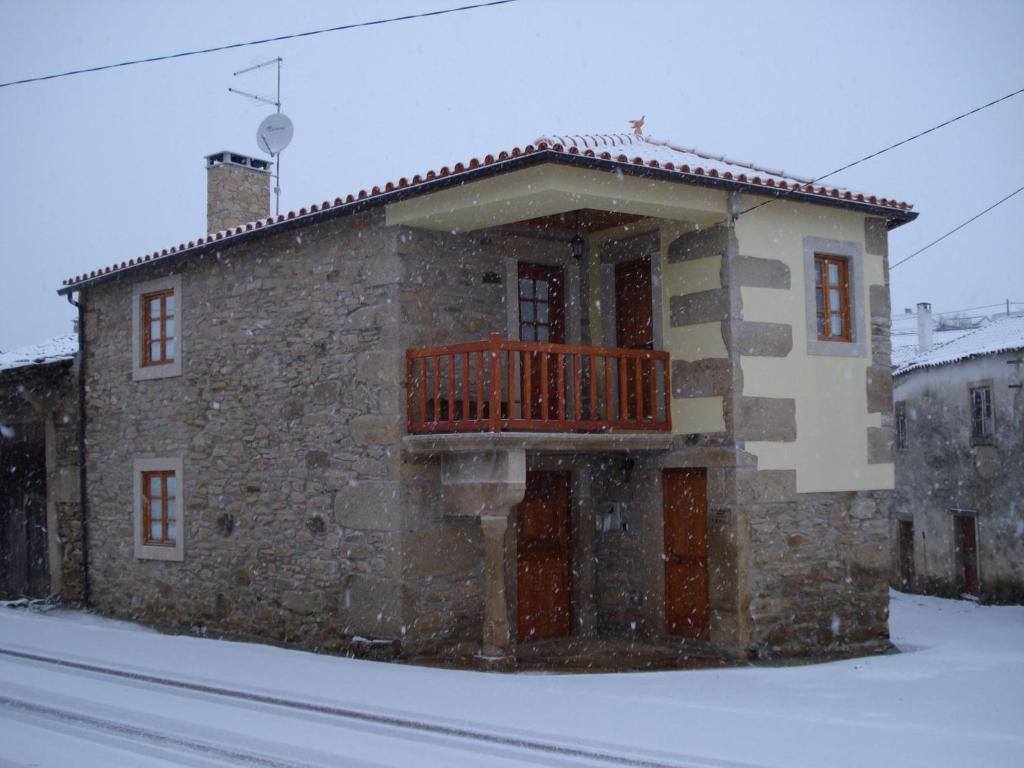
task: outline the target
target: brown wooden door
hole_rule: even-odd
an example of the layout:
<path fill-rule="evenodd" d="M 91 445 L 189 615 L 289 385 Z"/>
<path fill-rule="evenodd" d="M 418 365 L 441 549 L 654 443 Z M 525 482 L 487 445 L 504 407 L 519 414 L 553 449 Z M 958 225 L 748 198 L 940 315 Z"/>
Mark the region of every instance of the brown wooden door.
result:
<path fill-rule="evenodd" d="M 709 615 L 708 574 L 707 495 L 706 469 L 664 469 L 663 482 L 666 632 L 692 638 L 707 639 Z"/>
<path fill-rule="evenodd" d="M 914 544 L 913 540 L 914 534 L 913 522 L 908 520 L 900 520 L 898 524 L 898 559 L 900 586 L 900 590 L 911 591 L 914 587 L 915 570 L 914 559 Z"/>
<path fill-rule="evenodd" d="M 522 341 L 562 344 L 566 342 L 564 270 L 558 267 L 520 262 L 518 272 L 519 321 L 519 336 Z M 546 393 L 548 418 L 556 418 L 558 409 L 558 399 L 565 396 L 557 390 L 557 355 L 533 353 L 529 356 L 529 381 L 527 382 L 527 360 L 521 360 L 523 383 L 523 418 L 544 418 L 543 402 Z M 547 377 L 541 375 L 546 363 Z"/>
<path fill-rule="evenodd" d="M 528 641 L 569 635 L 571 631 L 571 564 L 569 522 L 570 473 L 563 471 L 532 471 L 527 473 L 525 498 L 518 508 L 517 525 L 517 612 L 519 641 Z"/>
<path fill-rule="evenodd" d="M 648 256 L 615 265 L 615 295 L 616 347 L 634 349 L 654 349 L 651 260 Z M 653 403 L 645 403 L 643 396 L 638 404 L 636 393 L 636 367 L 628 366 L 626 378 L 629 414 L 623 414 L 623 418 L 641 419 L 645 417 L 652 417 Z M 653 373 L 649 364 L 641 363 L 642 392 L 648 394 Z"/>
<path fill-rule="evenodd" d="M 979 592 L 978 563 L 976 529 L 976 521 L 974 516 L 970 515 L 954 515 L 956 558 L 959 567 L 961 586 L 964 593 L 977 596 Z"/>

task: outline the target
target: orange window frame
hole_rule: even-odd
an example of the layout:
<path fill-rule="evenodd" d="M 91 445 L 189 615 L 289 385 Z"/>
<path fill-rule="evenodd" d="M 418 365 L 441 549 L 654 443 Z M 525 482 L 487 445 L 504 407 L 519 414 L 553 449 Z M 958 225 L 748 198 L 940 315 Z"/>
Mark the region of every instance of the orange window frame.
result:
<path fill-rule="evenodd" d="M 147 471 L 142 473 L 143 531 L 143 543 L 148 546 L 176 546 L 177 530 L 174 536 L 170 536 L 169 525 L 171 518 L 169 514 L 169 502 L 175 502 L 175 512 L 173 519 L 177 527 L 180 518 L 176 496 L 170 493 L 168 480 L 175 478 L 175 473 L 172 469 L 163 471 Z M 154 521 L 153 506 L 153 501 L 160 501 L 160 516 L 154 519 L 159 520 L 160 528 L 160 536 L 155 538 L 152 534 L 152 526 Z M 154 496 L 151 489 L 153 479 L 159 480 L 159 494 Z"/>
<path fill-rule="evenodd" d="M 826 341 L 852 341 L 852 330 L 849 289 L 849 262 L 846 258 L 820 254 L 815 254 L 815 277 L 816 321 L 818 325 L 818 339 Z M 831 328 L 831 320 L 834 313 L 839 315 L 842 331 L 838 334 L 833 334 Z M 831 264 L 838 267 L 838 281 L 832 282 L 829 273 Z M 831 294 L 833 290 L 837 290 L 839 295 L 839 308 L 833 307 Z"/>
<path fill-rule="evenodd" d="M 168 355 L 168 343 L 174 341 L 174 333 L 168 333 L 168 321 L 176 317 L 173 309 L 168 313 L 167 300 L 174 297 L 173 288 L 161 291 L 146 294 L 141 297 L 142 307 L 142 366 L 151 366 L 169 364 L 174 362 L 174 354 Z M 158 322 L 159 337 L 154 337 L 152 333 L 152 326 L 154 322 Z M 159 343 L 159 356 L 154 358 L 152 351 L 153 343 Z M 159 314 L 154 316 L 152 311 L 154 301 L 158 301 Z"/>

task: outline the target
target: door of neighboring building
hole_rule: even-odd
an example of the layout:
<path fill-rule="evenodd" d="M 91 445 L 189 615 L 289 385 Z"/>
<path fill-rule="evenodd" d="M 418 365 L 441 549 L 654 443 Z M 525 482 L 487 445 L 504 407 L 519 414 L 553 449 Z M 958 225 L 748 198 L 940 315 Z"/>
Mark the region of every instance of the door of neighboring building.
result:
<path fill-rule="evenodd" d="M 27 597 L 41 598 L 48 596 L 50 585 L 48 554 L 48 534 L 46 522 L 46 465 L 43 428 L 41 424 L 19 424 L 14 426 L 15 434 L 13 438 L 0 438 L 0 591 L 10 598 Z"/>
<path fill-rule="evenodd" d="M 615 309 L 616 347 L 623 348 L 652 350 L 654 346 L 651 263 L 649 256 L 617 264 L 615 268 Z M 627 381 L 629 414 L 623 414 L 623 418 L 643 419 L 645 414 L 639 413 L 636 395 L 636 369 L 630 366 L 627 370 Z M 648 365 L 642 368 L 643 392 L 649 392 L 652 371 Z M 645 411 L 656 406 L 652 402 Z"/>
<path fill-rule="evenodd" d="M 519 336 L 522 341 L 561 344 L 566 343 L 565 283 L 564 270 L 560 267 L 520 262 L 518 268 Z M 537 352 L 529 355 L 530 377 L 529 386 L 523 386 L 523 418 L 544 418 L 542 391 L 547 385 L 548 418 L 557 417 L 558 399 L 565 396 L 557 391 L 558 374 L 556 366 L 558 359 L 556 355 Z M 542 381 L 542 356 L 547 358 L 547 379 Z M 524 358 L 522 376 L 525 384 L 527 362 Z"/>
<path fill-rule="evenodd" d="M 665 591 L 666 631 L 671 634 L 707 640 L 709 627 L 708 537 L 707 520 L 707 486 L 706 469 L 669 469 L 663 472 Z"/>
<path fill-rule="evenodd" d="M 912 591 L 914 587 L 915 570 L 914 559 L 914 531 L 913 520 L 899 520 L 898 525 L 898 560 L 900 589 L 904 591 Z"/>
<path fill-rule="evenodd" d="M 959 582 L 963 593 L 976 596 L 979 594 L 979 583 L 977 545 L 976 518 L 972 515 L 959 515 L 954 515 L 954 541 Z"/>
<path fill-rule="evenodd" d="M 572 617 L 571 594 L 571 551 L 569 517 L 570 483 L 571 473 L 566 471 L 528 471 L 526 481 L 526 491 L 517 513 L 517 600 L 518 640 L 529 641 L 570 635 Z"/>

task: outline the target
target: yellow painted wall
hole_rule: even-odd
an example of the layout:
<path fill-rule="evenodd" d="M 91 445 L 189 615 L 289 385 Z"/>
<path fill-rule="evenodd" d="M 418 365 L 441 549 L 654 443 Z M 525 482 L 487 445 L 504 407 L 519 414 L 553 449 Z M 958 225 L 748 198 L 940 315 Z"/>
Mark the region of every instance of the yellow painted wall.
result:
<path fill-rule="evenodd" d="M 867 427 L 881 425 L 881 414 L 867 414 L 866 371 L 871 363 L 869 285 L 884 284 L 883 257 L 864 253 L 864 279 L 855 289 L 864 309 L 858 334 L 866 340 L 864 356 L 853 358 L 807 354 L 803 237 L 808 236 L 864 243 L 864 215 L 855 212 L 779 201 L 742 216 L 736 224 L 740 255 L 782 260 L 791 271 L 791 290 L 742 288 L 744 320 L 791 324 L 794 348 L 786 358 L 741 356 L 745 395 L 796 399 L 797 440 L 792 443 L 750 441 L 745 449 L 757 456 L 759 469 L 796 469 L 798 492 L 886 489 L 894 487 L 893 464 L 867 464 Z"/>

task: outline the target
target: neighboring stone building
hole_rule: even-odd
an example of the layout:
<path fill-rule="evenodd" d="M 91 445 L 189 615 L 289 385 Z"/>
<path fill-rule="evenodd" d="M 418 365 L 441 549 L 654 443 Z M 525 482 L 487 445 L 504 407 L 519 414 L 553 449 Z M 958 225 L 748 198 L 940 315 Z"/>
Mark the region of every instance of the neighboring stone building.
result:
<path fill-rule="evenodd" d="M 332 650 L 383 649 L 406 658 L 443 655 L 544 663 L 570 652 L 627 643 L 675 658 L 703 650 L 743 658 L 872 651 L 888 647 L 887 594 L 890 507 L 893 482 L 887 231 L 916 217 L 907 204 L 854 193 L 632 135 L 543 138 L 526 147 L 429 172 L 272 219 L 218 221 L 229 229 L 68 280 L 60 293 L 78 295 L 83 311 L 90 572 L 94 604 L 103 612 Z M 236 195 L 212 174 L 225 153 L 210 165 L 211 213 Z M 253 174 L 269 206 L 267 174 L 240 160 L 223 172 Z"/>
<path fill-rule="evenodd" d="M 896 418 L 898 427 L 892 568 L 893 585 L 903 590 L 948 596 L 971 595 L 987 602 L 1024 602 L 1024 397 L 1024 315 L 1005 315 L 973 329 L 933 333 L 929 304 L 917 306 L 921 334 L 894 348 Z"/>
<path fill-rule="evenodd" d="M 78 381 L 75 361 L 76 335 L 56 337 L 47 343 L 0 354 L 0 599 L 43 598 L 57 594 L 71 604 L 82 602 L 84 590 L 79 485 Z"/>

